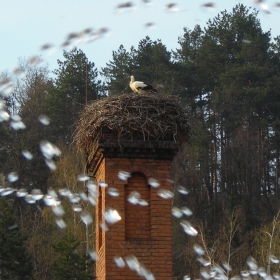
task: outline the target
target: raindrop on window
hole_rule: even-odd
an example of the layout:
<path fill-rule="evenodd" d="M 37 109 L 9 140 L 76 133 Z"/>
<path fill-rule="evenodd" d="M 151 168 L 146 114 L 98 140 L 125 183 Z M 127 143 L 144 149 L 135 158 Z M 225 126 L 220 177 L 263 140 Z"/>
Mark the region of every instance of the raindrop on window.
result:
<path fill-rule="evenodd" d="M 180 221 L 182 222 L 180 223 L 183 228 L 183 229 L 185 232 L 187 234 L 191 236 L 195 236 L 199 233 L 191 226 L 193 225 L 189 224 L 191 223 L 185 220 L 182 220 L 184 221 Z"/>
<path fill-rule="evenodd" d="M 191 216 L 193 213 L 189 208 L 184 206 L 185 207 L 181 207 L 181 210 L 183 214 L 187 216 Z"/>
<path fill-rule="evenodd" d="M 17 172 L 12 172 L 8 174 L 7 178 L 9 182 L 13 182 L 17 181 L 19 177 L 18 176 Z"/>
<path fill-rule="evenodd" d="M 92 260 L 97 261 L 98 260 L 98 256 L 96 252 L 92 250 L 91 249 L 88 253 Z"/>
<path fill-rule="evenodd" d="M 31 192 L 32 198 L 37 201 L 38 200 L 42 199 L 44 195 L 43 194 L 41 190 L 39 189 L 33 189 Z"/>
<path fill-rule="evenodd" d="M 27 160 L 31 160 L 33 157 L 33 156 L 28 150 L 24 150 L 23 149 L 22 154 Z"/>
<path fill-rule="evenodd" d="M 118 177 L 120 180 L 127 181 L 128 178 L 132 176 L 131 175 L 129 172 L 123 171 L 119 171 L 118 173 Z"/>
<path fill-rule="evenodd" d="M 157 188 L 161 185 L 160 184 L 158 180 L 153 178 L 149 178 L 148 183 L 151 187 L 156 188 Z"/>
<path fill-rule="evenodd" d="M 168 190 L 166 190 L 162 189 L 158 191 L 158 195 L 164 199 L 168 199 L 173 198 L 174 195 L 173 192 L 172 192 Z"/>
<path fill-rule="evenodd" d="M 46 126 L 50 124 L 50 119 L 45 115 L 40 115 L 38 118 L 38 119 L 40 122 L 41 123 Z"/>
<path fill-rule="evenodd" d="M 114 261 L 119 268 L 124 268 L 125 266 L 125 262 L 122 257 L 118 256 L 115 256 L 114 259 Z"/>
<path fill-rule="evenodd" d="M 62 217 L 63 216 L 65 212 L 62 206 L 60 205 L 54 205 L 53 207 L 52 205 L 52 210 L 55 215 L 59 217 Z"/>
<path fill-rule="evenodd" d="M 189 193 L 187 189 L 186 188 L 182 186 L 178 186 L 177 189 L 178 192 L 184 195 L 187 195 Z"/>
<path fill-rule="evenodd" d="M 1 196 L 7 196 L 11 194 L 15 191 L 15 189 L 10 187 L 6 187 L 8 188 L 4 188 L 1 192 L 1 194 L 0 192 Z"/>
<path fill-rule="evenodd" d="M 105 219 L 107 223 L 112 224 L 113 224 L 119 221 L 120 219 L 121 221 L 121 218 L 119 214 L 116 210 L 110 209 L 109 209 L 103 214 Z"/>
<path fill-rule="evenodd" d="M 111 187 L 109 188 L 108 189 L 108 193 L 110 196 L 117 197 L 119 196 L 119 192 L 118 189 Z"/>
<path fill-rule="evenodd" d="M 62 229 L 66 228 L 66 224 L 63 219 L 56 219 L 56 225 L 61 229 Z"/>
<path fill-rule="evenodd" d="M 89 180 L 91 178 L 86 174 L 81 174 L 77 176 L 77 180 L 81 182 L 84 182 Z"/>
<path fill-rule="evenodd" d="M 19 197 L 25 197 L 28 193 L 26 189 L 25 188 L 21 188 L 16 192 L 16 196 Z"/>
<path fill-rule="evenodd" d="M 91 224 L 93 222 L 93 218 L 92 218 L 91 214 L 90 214 L 86 211 L 85 211 L 81 213 L 80 216 L 81 220 L 87 225 Z"/>
<path fill-rule="evenodd" d="M 100 180 L 99 185 L 101 188 L 107 188 L 108 186 L 109 185 L 105 182 L 101 181 Z"/>
<path fill-rule="evenodd" d="M 194 244 L 193 248 L 195 253 L 196 253 L 196 254 L 201 256 L 205 254 L 205 252 L 203 248 L 199 245 L 198 244 Z"/>
<path fill-rule="evenodd" d="M 181 210 L 177 207 L 173 207 L 172 210 L 172 215 L 177 218 L 181 218 L 183 214 L 182 214 Z"/>

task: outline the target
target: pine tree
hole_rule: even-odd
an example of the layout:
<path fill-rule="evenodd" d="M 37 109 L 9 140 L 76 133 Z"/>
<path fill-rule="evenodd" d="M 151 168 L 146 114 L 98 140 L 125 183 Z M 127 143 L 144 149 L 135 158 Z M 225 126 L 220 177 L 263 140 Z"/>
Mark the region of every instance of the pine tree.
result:
<path fill-rule="evenodd" d="M 85 256 L 80 256 L 78 252 L 78 248 L 80 243 L 73 234 L 70 233 L 62 240 L 58 242 L 53 246 L 55 250 L 58 255 L 53 264 L 52 269 L 52 274 L 56 280 L 82 280 L 93 279 L 89 272 L 92 271 L 93 263 Z"/>
<path fill-rule="evenodd" d="M 25 238 L 21 234 L 16 223 L 16 219 L 13 210 L 13 200 L 8 199 L 4 198 L 0 198 L 0 280 L 23 280 L 32 279 L 32 266 L 31 259 L 29 255 L 25 246 Z"/>

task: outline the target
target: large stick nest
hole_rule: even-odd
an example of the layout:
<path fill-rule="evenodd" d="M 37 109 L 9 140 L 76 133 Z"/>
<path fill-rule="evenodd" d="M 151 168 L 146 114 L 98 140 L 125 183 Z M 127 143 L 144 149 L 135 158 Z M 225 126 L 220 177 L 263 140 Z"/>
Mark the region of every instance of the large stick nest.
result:
<path fill-rule="evenodd" d="M 189 127 L 185 110 L 179 105 L 177 101 L 171 98 L 157 94 L 149 95 L 145 95 L 125 94 L 96 100 L 85 108 L 76 124 L 76 128 L 74 134 L 74 143 L 88 154 L 94 153 L 98 146 L 99 142 L 108 137 L 115 139 L 121 143 L 120 139 L 139 140 L 148 140 L 157 141 L 161 140 L 168 141 L 172 141 L 179 144 L 188 140 L 189 134 Z"/>

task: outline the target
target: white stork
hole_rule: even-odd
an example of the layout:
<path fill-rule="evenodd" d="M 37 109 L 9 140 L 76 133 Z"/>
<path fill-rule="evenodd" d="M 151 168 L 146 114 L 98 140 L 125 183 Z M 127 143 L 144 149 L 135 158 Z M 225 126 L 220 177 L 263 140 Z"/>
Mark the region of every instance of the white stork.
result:
<path fill-rule="evenodd" d="M 157 90 L 152 86 L 141 81 L 135 81 L 134 76 L 131 76 L 130 86 L 133 91 L 134 92 L 139 94 L 152 93 L 157 93 Z"/>

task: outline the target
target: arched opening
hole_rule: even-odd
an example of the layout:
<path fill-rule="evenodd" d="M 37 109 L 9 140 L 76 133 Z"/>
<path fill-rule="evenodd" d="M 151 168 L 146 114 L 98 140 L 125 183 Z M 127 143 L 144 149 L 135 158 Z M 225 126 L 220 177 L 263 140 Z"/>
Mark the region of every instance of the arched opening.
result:
<path fill-rule="evenodd" d="M 150 187 L 148 186 L 147 179 L 145 175 L 139 172 L 134 172 L 128 180 L 125 190 L 125 227 L 126 239 L 149 239 L 151 232 L 150 207 Z M 136 192 L 140 194 L 137 202 L 137 194 L 132 199 L 133 204 L 130 201 L 132 194 L 136 194 Z"/>

